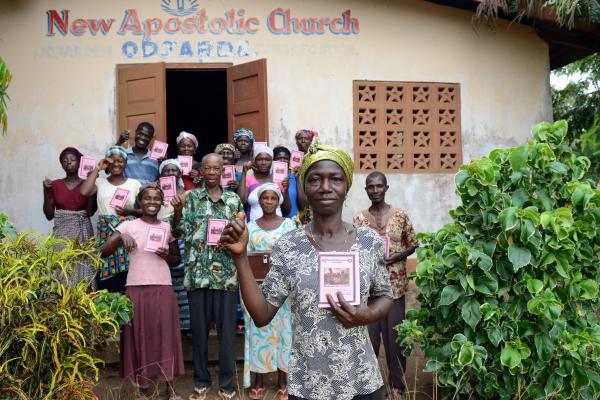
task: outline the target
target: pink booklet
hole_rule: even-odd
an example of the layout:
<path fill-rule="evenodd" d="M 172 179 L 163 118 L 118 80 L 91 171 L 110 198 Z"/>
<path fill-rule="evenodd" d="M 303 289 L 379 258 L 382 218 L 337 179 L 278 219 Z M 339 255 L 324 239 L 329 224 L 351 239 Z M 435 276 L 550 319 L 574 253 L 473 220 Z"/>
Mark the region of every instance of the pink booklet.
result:
<path fill-rule="evenodd" d="M 253 145 L 253 152 L 255 152 L 257 147 L 260 146 L 268 146 L 268 143 L 266 142 L 254 142 Z"/>
<path fill-rule="evenodd" d="M 207 236 L 207 241 L 206 243 L 210 246 L 216 246 L 221 236 L 222 232 L 229 221 L 224 219 L 208 219 Z"/>
<path fill-rule="evenodd" d="M 165 197 L 165 200 L 174 198 L 176 195 L 176 180 L 175 176 L 170 176 L 166 177 L 162 177 L 159 179 L 160 185 Z"/>
<path fill-rule="evenodd" d="M 229 182 L 235 180 L 235 166 L 231 165 L 227 165 L 223 166 L 223 174 L 222 172 L 220 183 L 222 187 L 224 187 L 228 186 Z"/>
<path fill-rule="evenodd" d="M 384 246 L 385 256 L 389 258 L 390 256 L 390 237 L 387 235 L 381 235 L 381 239 L 383 240 L 384 244 Z"/>
<path fill-rule="evenodd" d="M 274 182 L 281 182 L 286 178 L 288 177 L 288 164 L 284 162 L 278 161 L 274 161 L 272 164 L 272 171 L 273 169 L 272 177 Z"/>
<path fill-rule="evenodd" d="M 157 160 L 166 156 L 168 145 L 167 143 L 156 140 L 154 140 L 151 150 L 151 153 L 150 158 L 156 160 Z"/>
<path fill-rule="evenodd" d="M 192 156 L 178 156 L 178 160 L 180 163 L 182 167 L 183 171 L 183 175 L 189 175 L 193 165 L 193 160 Z"/>
<path fill-rule="evenodd" d="M 113 196 L 109 204 L 109 206 L 114 207 L 124 207 L 127 201 L 129 194 L 129 190 L 121 188 L 117 188 L 115 191 Z"/>
<path fill-rule="evenodd" d="M 293 150 L 291 154 L 290 163 L 290 168 L 294 169 L 294 168 L 302 166 L 301 165 L 304 157 L 304 153 L 298 150 Z"/>
<path fill-rule="evenodd" d="M 329 293 L 337 303 L 337 293 L 340 292 L 348 303 L 352 305 L 356 305 L 360 304 L 360 287 L 359 264 L 359 257 L 358 252 L 319 252 L 319 300 L 318 307 L 323 308 L 331 308 L 326 296 Z"/>
<path fill-rule="evenodd" d="M 145 245 L 143 250 L 153 252 L 161 248 L 166 248 L 166 229 L 162 227 L 158 226 L 156 227 L 149 227 Z"/>
<path fill-rule="evenodd" d="M 80 159 L 80 164 L 78 172 L 78 176 L 83 179 L 86 179 L 89 173 L 95 168 L 97 163 L 95 158 L 83 156 Z"/>

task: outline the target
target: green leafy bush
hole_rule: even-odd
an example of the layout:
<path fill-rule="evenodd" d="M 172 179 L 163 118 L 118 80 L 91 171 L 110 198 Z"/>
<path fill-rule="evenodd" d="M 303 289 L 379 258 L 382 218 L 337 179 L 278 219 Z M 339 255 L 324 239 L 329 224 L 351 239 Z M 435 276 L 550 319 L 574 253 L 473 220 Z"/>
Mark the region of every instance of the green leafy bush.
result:
<path fill-rule="evenodd" d="M 71 241 L 31 234 L 19 234 L 13 239 L 9 237 L 0 242 L 0 399 L 79 399 L 96 399 L 92 389 L 98 379 L 98 367 L 103 362 L 94 356 L 94 348 L 120 332 L 120 323 L 127 323 L 131 317 L 131 303 L 125 296 L 91 291 L 84 281 L 73 286 L 71 278 L 77 265 L 84 259 L 91 259 L 97 266 L 100 261 L 96 255 L 94 243 L 89 243 L 83 246 Z"/>
<path fill-rule="evenodd" d="M 463 203 L 449 213 L 454 220 L 434 234 L 420 234 L 419 264 L 413 276 L 420 291 L 421 310 L 407 312 L 407 320 L 397 326 L 398 340 L 409 351 L 417 343 L 429 359 L 425 369 L 435 373 L 437 384 L 444 389 L 446 397 L 458 398 L 513 399 L 600 399 L 600 327 L 597 321 L 600 236 L 600 191 L 593 188 L 593 182 L 583 178 L 590 165 L 589 159 L 576 155 L 563 140 L 567 132 L 566 121 L 560 121 L 554 124 L 542 123 L 533 128 L 533 140 L 523 146 L 492 151 L 489 155 L 461 167 L 455 178 L 456 188 Z"/>
<path fill-rule="evenodd" d="M 4 237 L 8 237 L 13 239 L 16 238 L 17 233 L 14 227 L 10 222 L 7 215 L 1 212 L 0 213 L 0 242 Z"/>

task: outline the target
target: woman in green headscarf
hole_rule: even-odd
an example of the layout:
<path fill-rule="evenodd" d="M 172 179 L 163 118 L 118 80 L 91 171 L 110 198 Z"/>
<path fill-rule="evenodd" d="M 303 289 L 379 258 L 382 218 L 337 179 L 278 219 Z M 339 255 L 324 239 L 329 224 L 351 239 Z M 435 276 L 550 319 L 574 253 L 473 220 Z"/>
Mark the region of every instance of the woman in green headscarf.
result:
<path fill-rule="evenodd" d="M 300 173 L 306 195 L 313 212 L 313 221 L 304 227 L 284 234 L 273 246 L 270 261 L 270 270 L 261 287 L 257 286 L 246 255 L 248 232 L 242 215 L 228 225 L 222 233 L 220 245 L 228 249 L 236 265 L 243 301 L 255 324 L 260 327 L 269 323 L 287 299 L 292 315 L 292 340 L 288 382 L 289 399 L 319 399 L 324 398 L 374 400 L 381 399 L 383 383 L 375 354 L 368 338 L 367 325 L 385 316 L 392 305 L 392 292 L 384 260 L 384 245 L 379 235 L 369 228 L 356 226 L 342 220 L 342 208 L 352 181 L 353 162 L 346 151 L 317 143 L 311 146 L 303 161 Z M 325 295 L 327 308 L 319 307 L 320 293 L 320 257 L 327 252 L 344 252 L 340 256 L 357 260 L 359 290 L 357 294 L 359 305 L 353 305 L 339 292 Z"/>

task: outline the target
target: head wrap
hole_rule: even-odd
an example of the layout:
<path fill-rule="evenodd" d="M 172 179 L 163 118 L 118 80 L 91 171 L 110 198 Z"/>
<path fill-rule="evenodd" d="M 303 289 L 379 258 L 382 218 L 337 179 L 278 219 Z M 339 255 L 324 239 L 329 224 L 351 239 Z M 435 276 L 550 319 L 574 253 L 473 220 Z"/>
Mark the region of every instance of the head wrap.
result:
<path fill-rule="evenodd" d="M 300 170 L 301 181 L 304 186 L 306 172 L 309 170 L 312 165 L 319 161 L 326 160 L 333 161 L 341 167 L 348 182 L 348 189 L 351 187 L 353 179 L 353 170 L 354 164 L 349 154 L 345 151 L 336 147 L 322 144 L 318 141 L 310 146 L 303 160 Z"/>
<path fill-rule="evenodd" d="M 273 157 L 273 151 L 272 149 L 268 147 L 263 145 L 260 145 L 255 147 L 253 155 L 253 156 L 255 160 L 258 155 L 259 154 L 264 153 L 269 155 L 272 159 Z"/>
<path fill-rule="evenodd" d="M 257 190 L 257 196 L 259 200 L 262 194 L 262 193 L 269 190 L 274 192 L 277 194 L 279 201 L 281 201 L 283 197 L 283 196 L 280 189 L 277 184 L 269 182 L 268 182 L 259 186 Z"/>
<path fill-rule="evenodd" d="M 229 150 L 234 153 L 235 153 L 235 149 L 234 145 L 227 143 L 222 143 L 218 145 L 217 145 L 214 151 L 215 153 L 220 154 L 221 151 L 227 149 L 225 150 Z"/>
<path fill-rule="evenodd" d="M 136 197 L 138 204 L 141 199 L 144 191 L 152 189 L 153 190 L 158 190 L 160 194 L 161 198 L 161 200 L 164 200 L 164 193 L 161 188 L 160 185 L 155 182 L 150 182 L 145 185 L 144 185 L 140 188 L 138 193 Z"/>
<path fill-rule="evenodd" d="M 166 159 L 160 164 L 159 169 L 159 174 L 162 174 L 163 169 L 168 165 L 172 165 L 176 167 L 182 174 L 184 172 L 180 163 L 177 159 Z M 177 179 L 177 188 L 183 188 L 184 186 L 183 180 L 181 176 Z"/>
<path fill-rule="evenodd" d="M 236 131 L 235 131 L 233 135 L 234 141 L 237 141 L 240 137 L 244 136 L 248 137 L 253 143 L 255 141 L 254 136 L 252 131 L 246 128 L 241 128 Z"/>
<path fill-rule="evenodd" d="M 123 147 L 119 146 L 111 146 L 106 152 L 105 154 L 105 158 L 109 158 L 113 156 L 114 155 L 121 156 L 119 157 L 123 158 L 126 162 L 128 157 L 126 151 Z"/>
<path fill-rule="evenodd" d="M 63 149 L 59 155 L 59 162 L 62 162 L 63 157 L 67 154 L 71 154 L 73 155 L 79 160 L 83 155 L 79 150 L 73 147 L 65 147 L 67 148 Z"/>
<path fill-rule="evenodd" d="M 178 146 L 180 142 L 184 139 L 190 139 L 194 143 L 196 148 L 198 148 L 198 141 L 195 135 L 192 134 L 184 131 L 182 131 L 178 136 L 176 139 L 176 143 Z"/>
<path fill-rule="evenodd" d="M 306 129 L 301 129 L 297 131 L 295 135 L 296 139 L 300 134 L 307 134 L 311 139 L 316 136 L 317 136 L 317 132 L 312 130 Z"/>

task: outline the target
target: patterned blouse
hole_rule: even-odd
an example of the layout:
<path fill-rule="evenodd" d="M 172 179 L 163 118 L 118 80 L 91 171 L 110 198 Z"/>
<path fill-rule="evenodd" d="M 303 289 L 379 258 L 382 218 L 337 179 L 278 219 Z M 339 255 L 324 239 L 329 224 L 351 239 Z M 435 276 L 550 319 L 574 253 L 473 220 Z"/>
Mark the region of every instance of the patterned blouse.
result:
<path fill-rule="evenodd" d="M 354 224 L 366 226 L 371 228 L 381 235 L 386 235 L 390 237 L 390 253 L 402 252 L 417 245 L 414 229 L 407 214 L 403 210 L 395 208 L 390 208 L 388 212 L 382 219 L 382 226 L 378 226 L 375 218 L 367 209 L 356 215 L 353 220 Z M 399 261 L 393 264 L 387 266 L 394 295 L 394 299 L 398 299 L 404 296 L 406 291 L 406 274 L 405 261 Z"/>
<path fill-rule="evenodd" d="M 262 290 L 269 304 L 279 307 L 288 299 L 292 315 L 293 338 L 288 376 L 288 392 L 292 395 L 310 400 L 334 399 L 343 400 L 372 393 L 383 385 L 377 359 L 373 351 L 366 325 L 347 329 L 329 310 L 318 307 L 319 287 L 318 252 L 309 241 L 305 229 L 298 229 L 285 234 L 274 246 L 271 255 L 271 268 L 262 285 Z M 356 239 L 350 250 L 359 252 L 361 302 L 366 304 L 370 297 L 392 297 L 388 274 L 385 268 L 383 242 L 373 230 L 358 226 Z"/>
<path fill-rule="evenodd" d="M 184 266 L 184 285 L 187 290 L 202 288 L 221 290 L 238 291 L 238 285 L 237 270 L 229 252 L 206 245 L 208 221 L 211 218 L 233 220 L 238 212 L 243 212 L 243 206 L 237 194 L 229 191 L 223 191 L 220 199 L 215 202 L 211 200 L 205 188 L 191 190 L 184 204 L 181 220 L 173 232 L 174 236 L 179 237 L 183 235 L 185 245 L 183 254 Z"/>

